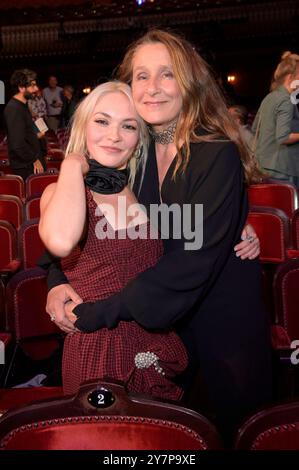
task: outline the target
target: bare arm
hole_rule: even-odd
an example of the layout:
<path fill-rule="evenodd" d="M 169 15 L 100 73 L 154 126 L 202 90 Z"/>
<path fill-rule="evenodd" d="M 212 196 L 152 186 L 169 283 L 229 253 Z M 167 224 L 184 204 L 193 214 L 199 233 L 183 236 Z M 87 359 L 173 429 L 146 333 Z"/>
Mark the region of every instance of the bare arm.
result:
<path fill-rule="evenodd" d="M 66 257 L 78 243 L 83 233 L 86 215 L 86 201 L 83 174 L 87 169 L 88 165 L 84 157 L 76 155 L 70 155 L 62 163 L 59 177 L 57 183 L 49 186 L 45 190 L 41 199 L 41 215 L 39 227 L 39 232 L 42 240 L 51 253 L 59 257 Z"/>
<path fill-rule="evenodd" d="M 283 144 L 287 144 L 289 145 L 299 142 L 299 133 L 290 133 L 288 137 L 283 143 Z"/>

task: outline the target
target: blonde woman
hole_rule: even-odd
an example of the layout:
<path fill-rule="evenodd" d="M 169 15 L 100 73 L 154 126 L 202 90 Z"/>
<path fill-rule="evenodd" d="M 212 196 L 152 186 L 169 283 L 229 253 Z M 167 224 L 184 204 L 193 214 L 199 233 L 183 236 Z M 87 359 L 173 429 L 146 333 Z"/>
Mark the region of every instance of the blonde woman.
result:
<path fill-rule="evenodd" d="M 108 82 L 97 87 L 79 106 L 75 113 L 68 146 L 57 184 L 48 186 L 41 199 L 40 235 L 48 249 L 55 255 L 61 257 L 62 270 L 85 302 L 95 302 L 109 297 L 118 292 L 141 272 L 156 264 L 162 254 L 162 245 L 158 237 L 150 238 L 151 229 L 145 213 L 140 210 L 138 217 L 132 216 L 138 209 L 137 201 L 130 187 L 134 180 L 140 146 L 147 147 L 147 133 L 145 125 L 136 112 L 129 85 L 118 82 Z M 91 379 L 108 377 L 123 381 L 129 390 L 171 400 L 180 400 L 183 390 L 169 379 L 187 366 L 187 356 L 182 342 L 174 332 L 164 333 L 147 332 L 135 322 L 121 322 L 112 331 L 105 328 L 89 334 L 77 330 L 65 338 L 62 368 L 64 393 L 68 394 L 76 392 L 82 382 Z M 59 323 L 57 318 L 57 324 L 66 332 L 72 331 L 67 324 Z M 76 319 L 69 308 L 70 319 Z M 138 230 L 143 237 L 135 237 Z M 128 207 L 125 212 L 119 208 L 124 206 Z M 143 163 L 139 158 L 138 164 L 142 167 Z"/>

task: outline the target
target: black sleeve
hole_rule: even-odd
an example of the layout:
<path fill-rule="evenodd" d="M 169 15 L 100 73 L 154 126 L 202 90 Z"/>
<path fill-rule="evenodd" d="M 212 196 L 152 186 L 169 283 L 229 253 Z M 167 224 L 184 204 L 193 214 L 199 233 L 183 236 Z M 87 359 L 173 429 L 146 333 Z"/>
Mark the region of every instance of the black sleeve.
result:
<path fill-rule="evenodd" d="M 62 271 L 61 268 L 60 260 L 52 255 L 46 249 L 37 262 L 37 265 L 43 269 L 48 271 L 47 280 L 48 292 L 54 287 L 63 284 L 69 283 L 67 278 Z"/>
<path fill-rule="evenodd" d="M 217 278 L 225 262 L 232 251 L 235 242 L 240 234 L 245 220 L 241 220 L 241 204 L 243 192 L 243 174 L 239 155 L 235 146 L 230 143 L 221 146 L 216 155 L 211 155 L 208 160 L 208 164 L 204 164 L 202 169 L 191 171 L 189 203 L 193 205 L 198 204 L 203 204 L 203 244 L 201 248 L 194 251 L 182 249 L 171 251 L 163 255 L 156 265 L 142 273 L 125 287 L 122 292 L 105 301 L 78 305 L 73 312 L 79 317 L 75 325 L 82 330 L 87 324 L 88 331 L 93 331 L 104 326 L 115 327 L 116 320 L 132 318 L 146 328 L 168 328 L 190 310 L 194 304 L 202 299 L 208 288 Z"/>
<path fill-rule="evenodd" d="M 39 150 L 37 138 L 34 134 L 32 122 L 32 132 L 30 137 L 28 141 L 27 116 L 22 109 L 23 116 L 19 116 L 20 109 L 11 106 L 9 110 L 5 114 L 6 126 L 9 133 L 13 134 L 13 138 L 10 138 L 10 150 L 18 157 L 19 161 L 28 162 L 30 163 L 35 161 L 39 156 Z"/>

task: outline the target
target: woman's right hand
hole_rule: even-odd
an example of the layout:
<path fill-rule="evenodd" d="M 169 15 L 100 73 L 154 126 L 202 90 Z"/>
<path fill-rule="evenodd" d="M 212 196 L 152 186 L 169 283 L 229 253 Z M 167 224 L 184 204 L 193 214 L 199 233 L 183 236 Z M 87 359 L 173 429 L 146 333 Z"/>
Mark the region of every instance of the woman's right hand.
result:
<path fill-rule="evenodd" d="M 81 304 L 83 301 L 73 288 L 68 284 L 60 284 L 50 290 L 47 297 L 47 301 L 46 310 L 50 317 L 61 330 L 67 333 L 73 332 L 77 330 L 71 321 L 67 317 L 66 313 L 65 308 L 66 303 L 70 301 L 74 302 L 77 305 Z"/>

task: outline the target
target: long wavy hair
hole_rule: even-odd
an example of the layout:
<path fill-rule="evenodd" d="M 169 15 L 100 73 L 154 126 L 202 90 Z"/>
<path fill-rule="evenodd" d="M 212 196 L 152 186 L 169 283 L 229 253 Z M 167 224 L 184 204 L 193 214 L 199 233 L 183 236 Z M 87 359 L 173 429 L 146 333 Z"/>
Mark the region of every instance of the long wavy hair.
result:
<path fill-rule="evenodd" d="M 84 156 L 88 159 L 89 158 L 86 138 L 86 132 L 87 124 L 92 115 L 95 107 L 100 99 L 105 95 L 116 92 L 123 93 L 129 100 L 131 104 L 135 107 L 132 96 L 131 89 L 129 85 L 120 81 L 109 81 L 98 86 L 88 95 L 84 98 L 76 109 L 71 122 L 70 138 L 66 149 L 65 156 L 66 157 L 71 153 L 76 153 Z M 130 171 L 130 175 L 129 182 L 131 186 L 133 185 L 137 168 L 141 164 L 143 167 L 146 159 L 149 139 L 147 127 L 142 119 L 138 115 L 139 142 L 135 151 L 128 162 L 128 167 Z"/>
<path fill-rule="evenodd" d="M 174 74 L 181 91 L 183 104 L 178 120 L 175 135 L 175 142 L 177 149 L 177 160 L 173 175 L 173 179 L 178 172 L 185 172 L 190 158 L 190 143 L 195 142 L 212 141 L 225 138 L 235 143 L 238 148 L 244 168 L 246 182 L 253 182 L 261 179 L 261 174 L 257 167 L 256 163 L 249 153 L 240 134 L 238 127 L 229 114 L 223 94 L 212 73 L 209 66 L 188 41 L 174 33 L 162 30 L 155 29 L 148 32 L 129 47 L 125 56 L 117 71 L 117 77 L 121 80 L 131 84 L 133 72 L 133 60 L 137 49 L 142 45 L 149 44 L 162 43 L 167 49 L 171 59 Z M 199 127 L 207 131 L 207 135 L 199 135 L 195 132 Z M 179 145 L 179 141 L 183 141 L 183 146 Z"/>

